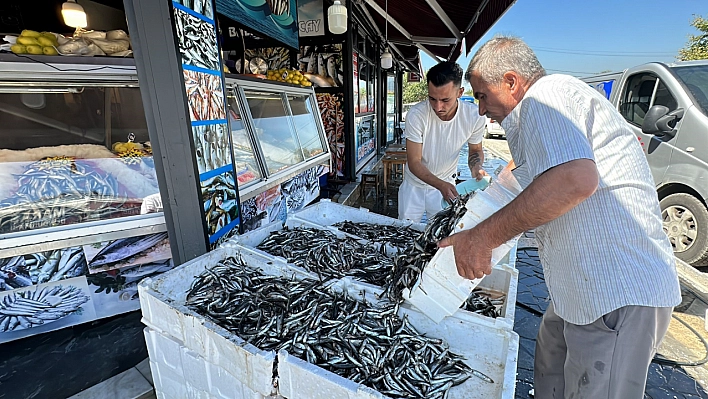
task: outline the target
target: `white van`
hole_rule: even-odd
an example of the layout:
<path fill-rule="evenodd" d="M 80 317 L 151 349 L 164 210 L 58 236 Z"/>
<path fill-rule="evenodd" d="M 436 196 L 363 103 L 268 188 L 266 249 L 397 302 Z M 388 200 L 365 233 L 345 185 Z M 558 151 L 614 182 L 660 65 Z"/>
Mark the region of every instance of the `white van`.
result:
<path fill-rule="evenodd" d="M 686 262 L 695 266 L 708 266 L 708 209 L 706 205 L 708 197 L 708 60 L 666 64 L 662 63 L 650 63 L 631 68 L 622 72 L 595 76 L 583 80 L 605 95 L 613 104 L 632 127 L 645 153 L 654 178 L 661 207 L 665 230 L 671 242 L 676 256 Z"/>

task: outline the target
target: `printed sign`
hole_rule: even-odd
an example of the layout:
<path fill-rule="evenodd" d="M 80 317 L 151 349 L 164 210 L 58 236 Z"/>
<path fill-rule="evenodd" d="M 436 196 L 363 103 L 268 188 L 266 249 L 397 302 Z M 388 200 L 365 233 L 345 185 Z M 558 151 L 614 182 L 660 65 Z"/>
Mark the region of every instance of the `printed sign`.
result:
<path fill-rule="evenodd" d="M 310 36 L 320 36 L 325 34 L 325 28 L 323 12 L 323 5 L 322 0 L 297 0 L 298 10 L 298 22 L 299 34 L 301 37 Z"/>

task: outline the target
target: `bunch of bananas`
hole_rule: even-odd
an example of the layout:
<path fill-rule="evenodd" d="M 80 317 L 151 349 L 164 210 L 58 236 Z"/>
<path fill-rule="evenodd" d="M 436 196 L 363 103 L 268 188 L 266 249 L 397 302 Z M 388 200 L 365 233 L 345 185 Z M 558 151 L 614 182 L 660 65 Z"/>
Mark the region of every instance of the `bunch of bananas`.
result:
<path fill-rule="evenodd" d="M 23 30 L 17 40 L 15 44 L 11 46 L 11 51 L 16 54 L 51 55 L 58 55 L 56 48 L 58 45 L 58 41 L 56 35 L 50 32 L 39 32 L 31 30 Z"/>
<path fill-rule="evenodd" d="M 269 70 L 267 73 L 267 79 L 277 81 L 300 85 L 304 87 L 312 86 L 312 82 L 306 77 L 298 70 L 294 69 L 281 68 L 276 70 Z"/>

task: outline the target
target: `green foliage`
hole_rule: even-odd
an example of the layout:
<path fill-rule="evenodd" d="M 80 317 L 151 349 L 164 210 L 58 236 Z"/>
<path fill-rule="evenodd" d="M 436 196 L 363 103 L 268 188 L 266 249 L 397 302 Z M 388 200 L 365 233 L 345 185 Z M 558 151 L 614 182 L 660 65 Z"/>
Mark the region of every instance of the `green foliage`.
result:
<path fill-rule="evenodd" d="M 428 99 L 428 89 L 427 82 L 424 78 L 419 82 L 407 82 L 407 79 L 404 78 L 403 87 L 403 92 L 402 99 L 404 104 L 410 103 L 414 103 L 422 101 Z"/>
<path fill-rule="evenodd" d="M 694 18 L 690 25 L 694 27 L 701 33 L 697 35 L 689 35 L 689 40 L 685 47 L 679 50 L 679 54 L 677 58 L 681 61 L 697 60 L 708 59 L 708 19 L 702 17 L 694 14 Z"/>
<path fill-rule="evenodd" d="M 465 91 L 463 95 L 465 96 L 469 96 L 474 97 L 474 94 L 472 89 L 468 89 L 470 90 Z"/>

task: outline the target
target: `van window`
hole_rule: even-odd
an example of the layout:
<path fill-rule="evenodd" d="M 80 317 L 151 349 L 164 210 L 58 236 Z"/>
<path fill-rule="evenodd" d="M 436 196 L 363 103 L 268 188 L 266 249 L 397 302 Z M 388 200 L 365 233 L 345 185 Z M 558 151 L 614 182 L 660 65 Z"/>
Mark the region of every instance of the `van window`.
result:
<path fill-rule="evenodd" d="M 666 86 L 663 81 L 659 80 L 659 84 L 652 105 L 662 105 L 667 107 L 671 111 L 675 110 L 678 106 L 677 101 L 671 93 Z"/>
<path fill-rule="evenodd" d="M 708 65 L 693 65 L 689 66 L 672 67 L 671 68 L 685 85 L 696 101 L 696 105 L 704 114 L 708 116 Z"/>
<path fill-rule="evenodd" d="M 650 106 L 652 97 L 657 80 L 654 76 L 646 74 L 638 74 L 629 78 L 623 93 L 619 107 L 619 111 L 626 120 L 634 125 L 641 126 L 643 122 L 644 117 Z"/>

